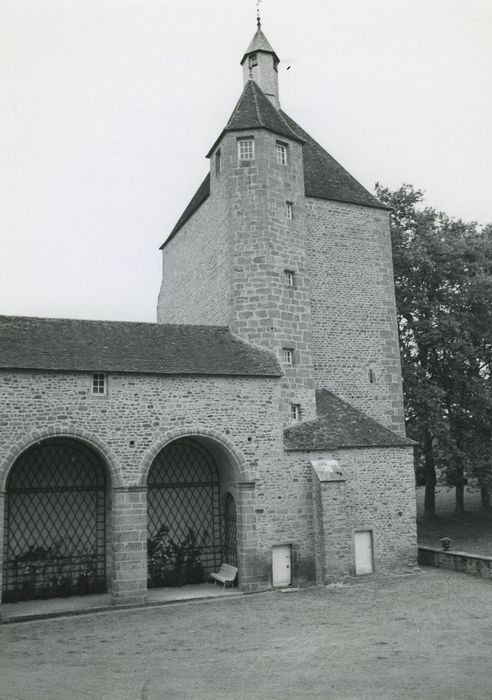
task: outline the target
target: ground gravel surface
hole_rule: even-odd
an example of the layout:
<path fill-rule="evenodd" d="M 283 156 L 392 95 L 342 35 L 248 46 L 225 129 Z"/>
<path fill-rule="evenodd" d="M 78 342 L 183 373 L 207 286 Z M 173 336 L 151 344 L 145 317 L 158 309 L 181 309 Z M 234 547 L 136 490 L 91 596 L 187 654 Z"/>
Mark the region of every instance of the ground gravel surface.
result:
<path fill-rule="evenodd" d="M 80 700 L 269 699 L 301 698 L 385 700 L 439 699 L 446 700 L 489 700 L 492 696 L 492 582 L 452 572 L 429 568 L 409 575 L 371 577 L 342 586 L 303 589 L 286 593 L 276 591 L 224 599 L 4 625 L 0 627 L 0 700 Z"/>

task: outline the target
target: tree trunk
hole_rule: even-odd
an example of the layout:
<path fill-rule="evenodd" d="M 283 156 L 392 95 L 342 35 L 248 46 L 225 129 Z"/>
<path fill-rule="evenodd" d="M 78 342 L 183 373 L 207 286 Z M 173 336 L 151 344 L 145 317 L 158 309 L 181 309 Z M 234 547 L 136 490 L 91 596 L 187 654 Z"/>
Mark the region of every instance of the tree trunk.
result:
<path fill-rule="evenodd" d="M 490 508 L 490 493 L 487 486 L 480 485 L 481 508 L 485 510 L 489 510 Z"/>
<path fill-rule="evenodd" d="M 455 514 L 463 514 L 465 509 L 464 508 L 464 484 L 462 480 L 459 480 L 456 485 L 455 490 Z"/>
<path fill-rule="evenodd" d="M 424 515 L 426 518 L 430 518 L 434 517 L 436 513 L 435 504 L 435 487 L 436 483 L 435 462 L 433 452 L 432 437 L 427 430 L 424 437 L 424 462 L 425 484 L 424 509 Z"/>

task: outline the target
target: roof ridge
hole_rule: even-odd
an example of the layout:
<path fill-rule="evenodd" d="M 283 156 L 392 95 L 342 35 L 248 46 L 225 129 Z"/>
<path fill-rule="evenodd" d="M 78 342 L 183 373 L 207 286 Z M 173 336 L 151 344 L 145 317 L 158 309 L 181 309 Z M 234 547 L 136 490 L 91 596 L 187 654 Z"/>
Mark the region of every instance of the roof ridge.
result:
<path fill-rule="evenodd" d="M 90 319 L 62 317 L 52 317 L 0 314 L 0 322 L 17 320 L 21 321 L 52 322 L 70 322 L 96 324 L 111 324 L 156 327 L 171 328 L 183 328 L 206 329 L 226 331 L 234 335 L 228 325 L 223 325 L 215 324 L 211 325 L 207 324 L 165 323 L 161 323 L 154 321 L 135 321 L 108 319 Z"/>
<path fill-rule="evenodd" d="M 252 84 L 252 92 L 256 110 L 258 120 L 261 127 L 265 128 L 264 122 L 262 119 L 257 97 L 256 89 L 260 90 L 260 89 L 256 82 L 251 79 L 245 84 L 247 85 Z"/>

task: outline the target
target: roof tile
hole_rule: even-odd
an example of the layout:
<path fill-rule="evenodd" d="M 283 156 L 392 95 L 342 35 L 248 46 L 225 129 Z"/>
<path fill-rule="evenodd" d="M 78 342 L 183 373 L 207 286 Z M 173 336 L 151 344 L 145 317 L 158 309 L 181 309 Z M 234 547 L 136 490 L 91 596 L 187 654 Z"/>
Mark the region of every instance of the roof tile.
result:
<path fill-rule="evenodd" d="M 115 372 L 174 375 L 181 374 L 250 376 L 281 376 L 281 371 L 274 355 L 268 351 L 252 346 L 233 335 L 227 327 L 215 326 L 171 325 L 164 324 L 0 316 L 0 368 L 78 371 L 111 371 Z"/>
<path fill-rule="evenodd" d="M 373 447 L 392 446 L 396 447 L 411 446 L 414 442 L 395 433 L 384 427 L 358 409 L 353 407 L 326 389 L 316 390 L 316 402 L 318 418 L 284 430 L 284 448 L 289 451 L 333 450 L 345 447 Z"/>

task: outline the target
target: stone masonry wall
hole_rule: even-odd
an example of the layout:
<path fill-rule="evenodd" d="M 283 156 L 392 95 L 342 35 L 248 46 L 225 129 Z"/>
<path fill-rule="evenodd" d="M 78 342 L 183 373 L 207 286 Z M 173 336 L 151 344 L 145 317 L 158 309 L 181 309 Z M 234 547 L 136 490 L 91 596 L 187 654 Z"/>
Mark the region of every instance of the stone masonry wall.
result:
<path fill-rule="evenodd" d="M 146 510 L 145 471 L 170 434 L 206 435 L 221 435 L 239 456 L 240 471 L 216 451 L 223 491 L 230 490 L 235 498 L 239 518 L 238 532 L 242 540 L 241 560 L 245 590 L 254 590 L 271 584 L 271 547 L 277 543 L 292 542 L 295 559 L 295 576 L 307 581 L 314 576 L 309 462 L 294 455 L 286 455 L 282 446 L 279 410 L 280 380 L 275 378 L 163 377 L 144 375 L 109 374 L 107 396 L 94 396 L 90 393 L 91 377 L 90 373 L 24 372 L 0 372 L 0 496 L 8 471 L 17 457 L 32 441 L 55 435 L 79 436 L 94 447 L 105 458 L 112 483 L 110 536 L 113 560 L 108 563 L 114 602 L 119 605 L 142 602 L 145 598 L 146 570 Z"/>
<path fill-rule="evenodd" d="M 306 271 L 304 176 L 301 145 L 293 141 L 288 141 L 264 130 L 252 132 L 239 132 L 225 135 L 220 145 L 224 166 L 225 195 L 229 206 L 229 225 L 231 240 L 231 329 L 246 341 L 271 349 L 278 357 L 285 371 L 281 412 L 285 423 L 290 420 L 290 403 L 301 404 L 301 417 L 307 420 L 315 416 L 314 387 L 312 378 L 311 329 L 309 282 Z M 254 137 L 256 159 L 246 162 L 238 162 L 237 140 L 246 137 Z M 278 162 L 276 146 L 279 140 L 287 147 L 287 165 Z M 295 363 L 291 367 L 283 363 L 282 348 L 292 349 Z M 294 272 L 295 286 L 286 284 L 285 269 Z M 292 205 L 292 218 L 288 217 L 287 201 Z"/>
<path fill-rule="evenodd" d="M 337 532 L 347 527 L 353 532 L 357 530 L 372 530 L 373 536 L 375 570 L 380 571 L 416 563 L 417 554 L 416 513 L 413 462 L 413 448 L 381 448 L 346 449 L 322 455 L 317 453 L 316 458 L 324 457 L 337 460 L 343 472 L 346 509 L 335 508 L 330 511 L 331 525 L 325 528 L 324 535 L 326 550 L 339 551 L 345 557 L 346 544 L 337 540 L 331 542 L 332 532 L 338 538 Z M 354 554 L 352 550 L 352 564 L 346 573 L 354 573 Z M 324 484 L 329 488 L 335 484 Z M 353 542 L 348 544 L 353 547 Z"/>
<path fill-rule="evenodd" d="M 327 388 L 387 427 L 404 434 L 403 409 L 391 246 L 388 213 L 383 210 L 308 198 L 306 202 L 313 327 L 313 354 L 316 386 Z M 368 376 L 371 369 L 375 380 L 372 384 Z"/>
<path fill-rule="evenodd" d="M 163 250 L 163 273 L 157 308 L 157 319 L 159 323 L 199 324 L 204 325 L 227 325 L 229 320 L 229 266 L 227 262 L 228 246 L 225 203 L 223 198 L 211 195 L 168 243 Z"/>

